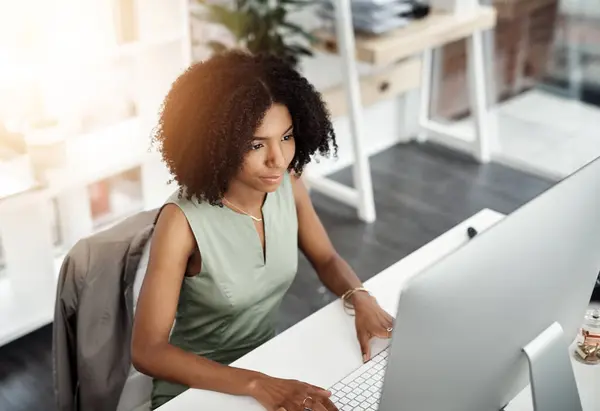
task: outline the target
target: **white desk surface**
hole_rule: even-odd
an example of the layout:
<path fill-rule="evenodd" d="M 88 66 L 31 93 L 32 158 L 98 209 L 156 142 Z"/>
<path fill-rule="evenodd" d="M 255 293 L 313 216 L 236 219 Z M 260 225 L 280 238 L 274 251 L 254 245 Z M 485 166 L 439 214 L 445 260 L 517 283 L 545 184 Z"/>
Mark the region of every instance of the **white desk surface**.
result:
<path fill-rule="evenodd" d="M 344 312 L 339 300 L 333 302 L 232 364 L 237 367 L 259 371 L 276 377 L 296 379 L 328 388 L 362 365 L 360 350 L 356 337 L 353 319 Z M 466 228 L 472 226 L 481 232 L 502 219 L 504 215 L 488 209 L 484 209 L 367 281 L 365 285 L 375 296 L 383 308 L 395 315 L 400 291 L 406 281 L 429 265 L 467 242 Z M 190 389 L 159 408 L 160 411 L 192 411 L 200 408 L 205 411 L 239 410 L 250 411 L 265 411 L 255 400 L 245 397 L 237 397 L 209 391 Z M 595 387 L 600 387 L 600 368 L 575 364 L 575 369 L 585 411 L 600 410 L 600 402 Z M 532 410 L 529 389 L 525 388 L 506 411 L 519 411 Z M 372 346 L 373 355 L 385 347 L 389 341 L 375 340 Z"/>

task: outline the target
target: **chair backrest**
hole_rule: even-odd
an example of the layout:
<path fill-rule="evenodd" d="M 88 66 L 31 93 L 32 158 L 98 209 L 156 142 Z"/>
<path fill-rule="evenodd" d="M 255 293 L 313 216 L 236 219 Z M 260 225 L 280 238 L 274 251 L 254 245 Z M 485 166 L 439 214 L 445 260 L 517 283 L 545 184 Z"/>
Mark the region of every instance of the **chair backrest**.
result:
<path fill-rule="evenodd" d="M 150 408 L 150 398 L 152 387 L 152 378 L 141 373 L 131 366 L 130 371 L 121 395 L 117 411 L 148 411 Z M 145 245 L 143 253 L 136 271 L 136 275 L 133 287 L 133 298 L 134 316 L 137 305 L 138 298 L 148 265 L 149 253 L 151 242 L 151 238 Z"/>

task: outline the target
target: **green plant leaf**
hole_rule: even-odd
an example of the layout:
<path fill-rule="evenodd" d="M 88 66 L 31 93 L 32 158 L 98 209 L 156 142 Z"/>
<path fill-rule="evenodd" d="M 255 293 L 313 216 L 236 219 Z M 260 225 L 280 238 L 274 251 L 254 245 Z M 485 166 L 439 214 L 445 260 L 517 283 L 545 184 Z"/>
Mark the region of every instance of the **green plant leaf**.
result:
<path fill-rule="evenodd" d="M 288 29 L 295 34 L 301 35 L 302 36 L 312 43 L 316 42 L 316 38 L 310 33 L 306 31 L 301 27 L 293 23 L 287 22 L 289 21 L 285 21 L 281 23 L 281 27 L 282 26 Z"/>
<path fill-rule="evenodd" d="M 239 11 L 230 9 L 222 5 L 214 4 L 216 5 L 209 5 L 211 20 L 215 22 L 223 25 L 232 32 L 236 39 L 240 40 L 243 36 L 247 22 L 247 17 L 246 13 Z"/>
<path fill-rule="evenodd" d="M 245 47 L 252 53 L 270 53 L 282 57 L 296 66 L 300 55 L 313 56 L 312 50 L 300 44 L 288 44 L 288 38 L 299 35 L 310 42 L 314 42 L 314 37 L 299 26 L 285 20 L 290 8 L 295 9 L 317 3 L 313 0 L 279 0 L 277 5 L 273 6 L 266 0 L 236 0 L 233 7 L 216 4 L 208 4 L 206 0 L 196 0 L 206 6 L 210 20 L 223 25 L 230 30 L 237 40 L 238 45 Z M 210 43 L 210 47 L 216 52 L 224 50 L 226 46 L 217 41 Z"/>
<path fill-rule="evenodd" d="M 287 45 L 287 48 L 295 54 L 298 55 L 313 56 L 314 52 L 310 49 L 298 44 L 294 44 L 292 45 Z"/>
<path fill-rule="evenodd" d="M 286 11 L 281 5 L 278 5 L 273 11 L 271 15 L 272 23 L 282 24 L 285 18 L 287 12 Z"/>

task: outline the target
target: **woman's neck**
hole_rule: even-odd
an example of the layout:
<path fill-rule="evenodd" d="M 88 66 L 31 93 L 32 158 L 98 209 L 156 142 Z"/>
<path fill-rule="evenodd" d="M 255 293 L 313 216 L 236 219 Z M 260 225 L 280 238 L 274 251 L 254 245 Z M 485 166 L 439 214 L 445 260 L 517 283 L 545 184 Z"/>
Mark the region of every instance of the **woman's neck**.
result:
<path fill-rule="evenodd" d="M 248 212 L 253 211 L 258 211 L 261 209 L 264 202 L 266 193 L 255 190 L 240 182 L 236 181 L 230 183 L 227 191 L 224 196 L 225 199 Z"/>

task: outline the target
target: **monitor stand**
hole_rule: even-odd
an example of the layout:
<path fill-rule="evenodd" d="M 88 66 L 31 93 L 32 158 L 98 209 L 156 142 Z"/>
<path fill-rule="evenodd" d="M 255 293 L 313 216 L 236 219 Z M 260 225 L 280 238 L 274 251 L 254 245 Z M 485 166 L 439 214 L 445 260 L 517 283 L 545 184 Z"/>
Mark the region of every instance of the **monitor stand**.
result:
<path fill-rule="evenodd" d="M 583 411 L 576 383 L 569 353 L 569 345 L 566 340 L 560 323 L 555 322 L 523 348 L 529 363 L 530 379 L 534 409 L 536 411 Z"/>

